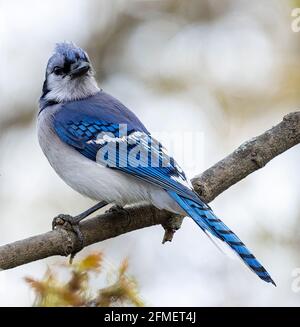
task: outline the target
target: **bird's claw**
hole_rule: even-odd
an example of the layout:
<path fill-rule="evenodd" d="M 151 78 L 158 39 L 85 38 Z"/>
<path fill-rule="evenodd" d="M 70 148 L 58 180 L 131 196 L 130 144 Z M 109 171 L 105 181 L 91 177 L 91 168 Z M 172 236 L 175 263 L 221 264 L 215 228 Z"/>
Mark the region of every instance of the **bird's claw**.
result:
<path fill-rule="evenodd" d="M 54 230 L 59 226 L 69 231 L 72 231 L 76 236 L 76 245 L 72 252 L 70 256 L 70 264 L 71 264 L 75 256 L 84 246 L 84 238 L 82 233 L 80 229 L 79 222 L 75 219 L 77 218 L 69 215 L 60 214 L 53 219 L 52 224 L 52 229 Z"/>
<path fill-rule="evenodd" d="M 61 214 L 57 216 L 53 219 L 52 224 L 52 230 L 55 230 L 58 226 L 63 227 L 67 229 L 67 224 L 65 224 L 68 220 L 67 216 L 69 215 L 67 215 Z"/>
<path fill-rule="evenodd" d="M 122 211 L 127 213 L 127 210 L 121 206 L 119 205 L 113 205 L 113 206 L 109 208 L 109 209 L 104 212 L 107 213 L 118 213 L 122 212 Z"/>
<path fill-rule="evenodd" d="M 119 205 L 114 205 L 105 212 L 107 214 L 111 214 L 118 215 L 121 219 L 122 223 L 122 227 L 125 228 L 129 225 L 131 221 L 130 216 L 130 215 L 129 211 L 125 208 Z"/>
<path fill-rule="evenodd" d="M 121 206 L 117 204 L 114 205 L 104 212 L 107 213 L 122 213 L 122 212 L 127 214 L 127 215 L 129 214 L 127 210 Z"/>

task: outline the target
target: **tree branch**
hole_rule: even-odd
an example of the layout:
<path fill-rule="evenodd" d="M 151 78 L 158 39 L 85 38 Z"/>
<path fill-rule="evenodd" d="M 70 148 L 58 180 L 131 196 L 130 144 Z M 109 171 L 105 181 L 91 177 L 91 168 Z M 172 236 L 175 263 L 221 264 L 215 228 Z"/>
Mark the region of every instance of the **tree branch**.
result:
<path fill-rule="evenodd" d="M 221 193 L 253 172 L 263 167 L 272 159 L 300 142 L 300 111 L 286 115 L 280 123 L 264 133 L 244 143 L 232 153 L 192 180 L 193 185 L 196 191 L 206 202 L 210 202 Z M 81 223 L 81 229 L 84 236 L 84 247 L 131 231 L 155 225 L 161 224 L 166 230 L 164 241 L 170 240 L 174 231 L 180 227 L 181 218 L 173 215 L 166 211 L 157 209 L 152 206 L 135 205 L 118 212 L 106 213 L 87 220 Z M 0 247 L 0 269 L 7 269 L 55 255 L 69 255 L 76 246 L 76 238 L 72 231 L 62 228 L 52 231 L 6 245 Z"/>

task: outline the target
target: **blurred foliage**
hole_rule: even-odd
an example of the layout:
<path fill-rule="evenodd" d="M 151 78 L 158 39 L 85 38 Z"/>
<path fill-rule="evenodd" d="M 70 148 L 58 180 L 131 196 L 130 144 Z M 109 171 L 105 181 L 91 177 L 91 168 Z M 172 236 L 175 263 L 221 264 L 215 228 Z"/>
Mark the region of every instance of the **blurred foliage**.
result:
<path fill-rule="evenodd" d="M 291 8 L 300 7 L 300 0 L 290 0 L 290 4 Z"/>
<path fill-rule="evenodd" d="M 90 283 L 91 275 L 95 274 L 97 275 L 103 273 L 103 254 L 100 252 L 90 254 L 81 260 L 71 265 L 59 265 L 70 274 L 70 278 L 65 282 L 61 281 L 56 275 L 53 270 L 49 268 L 44 276 L 40 281 L 29 277 L 24 278 L 26 281 L 35 292 L 35 297 L 34 306 L 43 307 L 55 307 L 59 306 L 78 307 L 88 307 L 92 306 L 99 307 L 126 306 L 143 306 L 143 303 L 139 296 L 136 283 L 134 279 L 127 276 L 128 262 L 126 259 L 122 262 L 116 274 L 115 282 L 107 287 L 95 291 L 91 289 Z"/>

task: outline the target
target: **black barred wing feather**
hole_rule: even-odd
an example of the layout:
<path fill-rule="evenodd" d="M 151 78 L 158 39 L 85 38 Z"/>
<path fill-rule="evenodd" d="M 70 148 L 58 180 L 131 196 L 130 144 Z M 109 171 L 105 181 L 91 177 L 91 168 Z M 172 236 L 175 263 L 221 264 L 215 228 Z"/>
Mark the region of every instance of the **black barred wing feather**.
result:
<path fill-rule="evenodd" d="M 71 146 L 86 157 L 110 168 L 119 170 L 151 183 L 162 187 L 167 190 L 173 190 L 179 194 L 191 199 L 199 199 L 193 190 L 184 173 L 174 159 L 168 155 L 162 144 L 143 131 L 132 128 L 123 133 L 126 126 L 108 122 L 88 115 L 71 115 L 72 111 L 69 115 L 55 115 L 54 127 L 58 135 L 63 141 Z"/>

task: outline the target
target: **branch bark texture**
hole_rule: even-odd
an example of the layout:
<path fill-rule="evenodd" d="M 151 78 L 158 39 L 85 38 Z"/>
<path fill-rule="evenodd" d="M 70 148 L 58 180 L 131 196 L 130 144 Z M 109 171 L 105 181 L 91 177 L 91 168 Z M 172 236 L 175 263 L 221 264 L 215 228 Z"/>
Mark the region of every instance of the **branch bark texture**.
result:
<path fill-rule="evenodd" d="M 245 142 L 229 155 L 193 179 L 192 183 L 196 191 L 207 204 L 221 193 L 253 172 L 263 167 L 272 159 L 292 147 L 300 143 L 300 111 L 286 115 L 280 123 L 262 134 Z M 110 212 L 86 220 L 81 223 L 81 229 L 85 240 L 84 247 L 129 232 L 154 225 L 161 224 L 166 230 L 164 241 L 171 240 L 173 231 L 180 227 L 181 218 L 173 215 L 166 211 L 157 209 L 152 206 L 144 205 L 134 205 L 118 212 Z M 74 233 L 66 228 L 59 228 L 52 231 L 9 244 L 0 247 L 0 269 L 8 269 L 48 257 L 56 255 L 68 256 L 76 246 L 76 238 Z"/>

